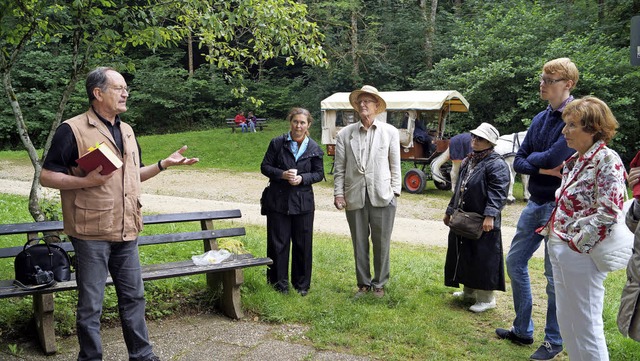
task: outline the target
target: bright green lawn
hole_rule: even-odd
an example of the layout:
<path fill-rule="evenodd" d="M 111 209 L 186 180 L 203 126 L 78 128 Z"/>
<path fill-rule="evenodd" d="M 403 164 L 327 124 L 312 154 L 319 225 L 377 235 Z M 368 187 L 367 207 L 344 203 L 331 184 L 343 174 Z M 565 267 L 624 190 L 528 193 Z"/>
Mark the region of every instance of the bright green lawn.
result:
<path fill-rule="evenodd" d="M 200 157 L 200 162 L 194 167 L 203 168 L 220 168 L 228 170 L 248 172 L 254 172 L 258 170 L 271 139 L 276 136 L 285 133 L 290 129 L 286 121 L 270 120 L 266 129 L 255 133 L 242 133 L 237 130 L 234 134 L 227 128 L 172 134 L 145 136 L 139 138 L 144 164 L 151 164 L 164 157 L 184 145 L 189 145 L 186 155 L 192 157 Z M 312 137 L 320 144 L 320 138 L 314 134 L 319 132 L 319 123 L 313 123 Z"/>

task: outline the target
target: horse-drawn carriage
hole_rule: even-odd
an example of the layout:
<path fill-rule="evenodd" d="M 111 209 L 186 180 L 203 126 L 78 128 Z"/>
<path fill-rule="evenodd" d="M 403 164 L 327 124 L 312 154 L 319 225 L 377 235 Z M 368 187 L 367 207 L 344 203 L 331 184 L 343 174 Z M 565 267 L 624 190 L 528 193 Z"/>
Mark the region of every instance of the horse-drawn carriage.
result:
<path fill-rule="evenodd" d="M 410 193 L 420 193 L 425 188 L 427 180 L 433 179 L 436 187 L 443 190 L 450 189 L 451 183 L 447 180 L 441 182 L 433 178 L 427 167 L 434 159 L 448 148 L 449 139 L 445 137 L 446 124 L 452 112 L 469 112 L 469 103 L 461 94 L 456 91 L 403 91 L 379 92 L 387 105 L 386 111 L 377 116 L 377 120 L 384 121 L 397 127 L 399 131 L 401 151 L 401 160 L 413 162 L 414 168 L 404 173 L 403 188 Z M 327 155 L 334 157 L 336 135 L 341 128 L 359 120 L 359 116 L 349 102 L 349 93 L 341 92 L 332 95 L 321 102 L 322 142 L 327 148 Z M 449 162 L 441 165 L 440 174 L 449 175 L 451 166 Z"/>

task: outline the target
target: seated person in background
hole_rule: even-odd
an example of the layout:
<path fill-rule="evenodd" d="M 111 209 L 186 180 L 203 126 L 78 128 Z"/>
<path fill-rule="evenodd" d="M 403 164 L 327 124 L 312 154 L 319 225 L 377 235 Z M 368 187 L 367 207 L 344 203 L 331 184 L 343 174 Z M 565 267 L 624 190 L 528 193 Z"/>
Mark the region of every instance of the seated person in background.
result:
<path fill-rule="evenodd" d="M 235 116 L 234 121 L 236 124 L 236 126 L 241 126 L 241 131 L 244 132 L 248 130 L 247 128 L 247 124 L 245 116 L 243 111 L 239 111 L 237 115 Z"/>
<path fill-rule="evenodd" d="M 429 157 L 432 152 L 435 151 L 436 146 L 433 142 L 433 138 L 432 137 L 425 128 L 424 121 L 416 119 L 414 133 L 414 141 L 423 145 L 424 153 L 424 157 Z"/>
<path fill-rule="evenodd" d="M 252 111 L 249 111 L 247 117 L 247 123 L 249 127 L 249 131 L 252 132 L 256 132 L 256 130 L 255 128 L 257 123 L 257 119 Z"/>

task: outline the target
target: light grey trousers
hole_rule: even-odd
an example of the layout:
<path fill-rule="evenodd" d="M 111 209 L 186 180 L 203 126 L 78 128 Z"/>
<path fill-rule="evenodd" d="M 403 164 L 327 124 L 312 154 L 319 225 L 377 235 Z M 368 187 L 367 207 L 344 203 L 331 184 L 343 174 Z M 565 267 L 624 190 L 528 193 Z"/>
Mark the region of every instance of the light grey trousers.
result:
<path fill-rule="evenodd" d="M 383 288 L 389 278 L 389 258 L 391 234 L 392 233 L 396 210 L 396 201 L 395 197 L 387 207 L 372 207 L 367 193 L 365 197 L 365 204 L 362 209 L 346 211 L 346 216 L 349 226 L 353 245 L 357 280 L 358 287 L 366 287 Z M 371 235 L 371 243 L 373 251 L 373 256 L 374 276 L 372 280 L 371 276 L 369 251 L 370 249 L 369 239 Z"/>

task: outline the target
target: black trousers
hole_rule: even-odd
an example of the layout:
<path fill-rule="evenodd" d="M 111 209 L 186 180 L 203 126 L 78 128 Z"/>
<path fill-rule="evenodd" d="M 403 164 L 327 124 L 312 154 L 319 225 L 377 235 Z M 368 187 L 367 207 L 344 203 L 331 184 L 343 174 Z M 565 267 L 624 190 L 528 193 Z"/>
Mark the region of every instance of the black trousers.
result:
<path fill-rule="evenodd" d="M 307 291 L 310 286 L 312 267 L 312 245 L 314 212 L 298 215 L 287 215 L 270 211 L 267 215 L 267 256 L 273 260 L 273 264 L 267 268 L 267 282 L 273 285 L 278 291 L 288 291 L 288 272 L 289 254 L 291 248 L 291 281 L 294 288 L 299 291 Z"/>

